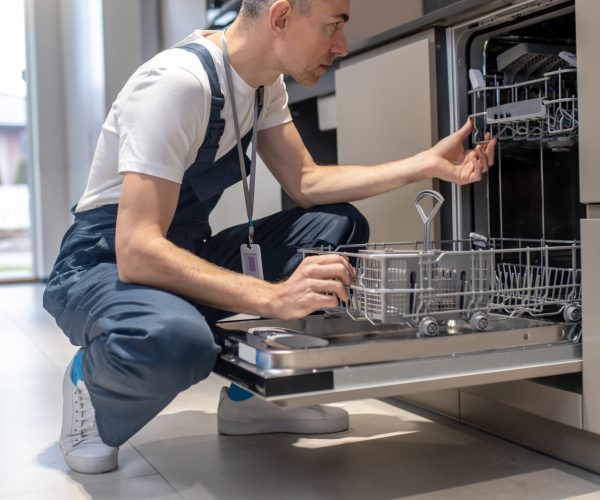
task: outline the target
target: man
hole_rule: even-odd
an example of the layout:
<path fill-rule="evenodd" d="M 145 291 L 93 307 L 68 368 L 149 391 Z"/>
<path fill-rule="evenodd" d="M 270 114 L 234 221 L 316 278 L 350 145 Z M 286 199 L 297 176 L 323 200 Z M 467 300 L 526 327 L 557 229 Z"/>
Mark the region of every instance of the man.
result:
<path fill-rule="evenodd" d="M 210 375 L 219 352 L 211 328 L 215 321 L 233 312 L 283 319 L 299 318 L 348 298 L 345 288 L 353 281 L 354 270 L 346 259 L 333 255 L 300 259 L 297 249 L 304 246 L 349 244 L 368 241 L 368 223 L 348 202 L 395 189 L 419 179 L 435 177 L 462 184 L 479 180 L 493 160 L 494 142 L 466 153 L 462 145 L 472 129 L 470 123 L 432 148 L 411 158 L 376 166 L 318 166 L 312 160 L 290 118 L 282 75 L 287 73 L 307 88 L 315 85 L 335 58 L 348 53 L 343 28 L 349 17 L 349 0 L 244 0 L 239 17 L 226 32 L 197 32 L 173 49 L 158 54 L 134 73 L 115 101 L 102 128 L 85 193 L 75 208 L 75 222 L 66 234 L 44 295 L 44 305 L 74 344 L 82 347 L 65 372 L 63 425 L 60 442 L 67 465 L 78 472 L 99 473 L 117 468 L 117 448 L 164 408 L 180 392 Z M 218 411 L 219 431 L 228 435 L 268 432 L 337 432 L 348 428 L 348 415 L 340 408 L 318 407 L 283 410 L 259 400 L 237 386 L 222 390 Z M 248 166 L 242 156 L 255 130 L 258 154 L 299 207 L 252 222 L 252 189 L 245 189 L 249 223 L 212 236 L 207 218 L 224 189 L 246 176 Z M 261 246 L 265 280 L 242 274 L 240 251 L 248 248 L 256 260 L 261 258 L 251 240 Z"/>

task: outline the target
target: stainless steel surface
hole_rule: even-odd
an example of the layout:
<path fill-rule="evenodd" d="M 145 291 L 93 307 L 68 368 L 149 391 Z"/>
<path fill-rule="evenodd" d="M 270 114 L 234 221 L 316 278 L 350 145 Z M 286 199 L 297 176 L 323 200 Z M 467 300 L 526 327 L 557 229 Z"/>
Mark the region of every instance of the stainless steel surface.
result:
<path fill-rule="evenodd" d="M 246 331 L 251 328 L 271 326 L 289 329 L 328 340 L 328 346 L 303 349 L 274 349 L 264 344 L 262 348 L 252 345 L 242 335 L 238 340 L 241 347 L 239 357 L 259 368 L 268 369 L 305 370 L 402 360 L 417 360 L 448 356 L 452 357 L 466 354 L 510 348 L 520 349 L 562 342 L 568 337 L 568 325 L 555 324 L 524 318 L 491 317 L 489 332 L 473 333 L 466 322 L 453 322 L 442 328 L 438 337 L 416 338 L 416 328 L 402 325 L 374 325 L 365 321 L 355 321 L 347 316 L 330 317 L 319 315 L 296 321 L 285 322 L 273 320 L 238 321 L 219 324 L 225 329 Z"/>
<path fill-rule="evenodd" d="M 274 396 L 266 399 L 282 406 L 295 407 L 328 402 L 342 401 L 367 397 L 382 397 L 453 388 L 575 372 L 581 371 L 581 345 L 565 343 L 557 345 L 535 347 L 528 349 L 515 349 L 451 356 L 445 358 L 419 359 L 388 363 L 370 364 L 333 369 L 334 390 L 330 391 L 307 392 L 291 395 Z M 256 368 L 246 365 L 251 370 Z"/>

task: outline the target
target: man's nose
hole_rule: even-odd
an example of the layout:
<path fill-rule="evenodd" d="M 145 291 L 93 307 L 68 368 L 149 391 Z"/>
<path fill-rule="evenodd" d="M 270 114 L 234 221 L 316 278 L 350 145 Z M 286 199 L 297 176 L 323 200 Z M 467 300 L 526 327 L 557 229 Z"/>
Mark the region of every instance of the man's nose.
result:
<path fill-rule="evenodd" d="M 336 56 L 341 57 L 345 57 L 348 53 L 348 47 L 346 38 L 342 28 L 339 33 L 335 38 L 333 46 L 332 51 Z"/>

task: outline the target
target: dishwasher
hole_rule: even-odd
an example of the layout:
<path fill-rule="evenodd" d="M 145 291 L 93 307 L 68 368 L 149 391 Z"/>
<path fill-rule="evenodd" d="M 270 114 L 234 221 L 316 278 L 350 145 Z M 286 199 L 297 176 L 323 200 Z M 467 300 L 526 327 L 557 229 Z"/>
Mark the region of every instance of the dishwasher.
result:
<path fill-rule="evenodd" d="M 424 222 L 423 241 L 305 249 L 304 255 L 335 253 L 347 256 L 357 270 L 357 277 L 349 289 L 350 301 L 300 320 L 284 321 L 257 318 L 220 322 L 215 335 L 223 351 L 213 371 L 265 399 L 286 408 L 369 397 L 397 396 L 429 391 L 582 372 L 582 269 L 579 219 L 585 217 L 585 206 L 579 201 L 577 59 L 573 1 L 519 1 L 502 9 L 448 28 L 448 112 L 454 129 L 469 116 L 475 123 L 470 146 L 482 143 L 487 132 L 498 139 L 497 163 L 476 186 L 443 186 L 442 194 L 429 189 L 416 196 L 415 207 Z M 429 233 L 429 225 L 444 202 L 447 206 L 445 221 L 451 221 L 451 238 L 434 240 Z M 421 201 L 431 197 L 433 208 L 428 214 Z"/>

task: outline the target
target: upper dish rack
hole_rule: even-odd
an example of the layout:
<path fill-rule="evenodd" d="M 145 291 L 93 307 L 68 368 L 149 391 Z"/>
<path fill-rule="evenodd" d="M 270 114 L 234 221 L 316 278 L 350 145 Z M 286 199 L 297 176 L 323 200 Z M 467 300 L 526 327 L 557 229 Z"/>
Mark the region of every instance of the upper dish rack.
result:
<path fill-rule="evenodd" d="M 555 150 L 567 149 L 575 143 L 578 130 L 577 83 L 576 56 L 558 47 L 521 43 L 498 55 L 497 60 L 498 73 L 484 76 L 479 69 L 470 69 L 469 74 L 472 89 L 468 92 L 471 97 L 472 112 L 469 116 L 473 119 L 474 128 L 472 138 L 474 144 L 484 143 L 486 132 L 500 140 L 519 141 L 545 141 Z"/>

